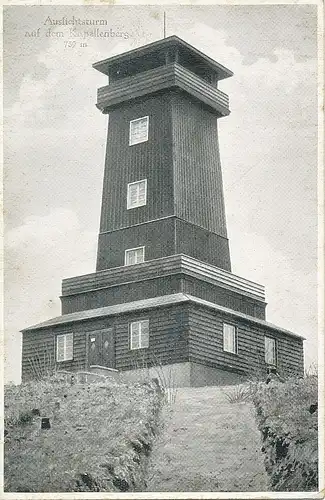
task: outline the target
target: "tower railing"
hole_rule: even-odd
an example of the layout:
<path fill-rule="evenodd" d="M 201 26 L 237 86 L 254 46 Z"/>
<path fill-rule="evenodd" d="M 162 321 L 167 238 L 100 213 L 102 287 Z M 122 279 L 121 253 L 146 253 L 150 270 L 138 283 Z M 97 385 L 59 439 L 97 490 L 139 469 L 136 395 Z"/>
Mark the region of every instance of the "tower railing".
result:
<path fill-rule="evenodd" d="M 212 108 L 221 116 L 225 116 L 229 114 L 229 99 L 227 95 L 205 80 L 178 63 L 171 63 L 166 65 L 131 76 L 127 77 L 98 89 L 97 98 L 97 106 L 103 113 L 108 112 L 110 108 L 122 102 L 153 93 L 168 88 L 178 87 Z"/>

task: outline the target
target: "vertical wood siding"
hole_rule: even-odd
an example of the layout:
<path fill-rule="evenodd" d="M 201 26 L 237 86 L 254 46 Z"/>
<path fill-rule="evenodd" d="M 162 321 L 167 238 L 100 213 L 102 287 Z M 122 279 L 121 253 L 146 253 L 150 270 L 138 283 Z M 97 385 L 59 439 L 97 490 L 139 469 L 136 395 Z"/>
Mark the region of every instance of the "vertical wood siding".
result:
<path fill-rule="evenodd" d="M 173 150 L 176 216 L 210 230 L 222 237 L 227 238 L 226 222 L 223 191 L 221 167 L 219 153 L 217 117 L 206 109 L 200 102 L 195 101 L 184 93 L 178 92 L 173 97 L 172 111 L 173 117 Z"/>
<path fill-rule="evenodd" d="M 171 119 L 170 102 L 168 95 L 163 93 L 155 96 L 147 96 L 122 105 L 110 112 L 107 141 L 100 232 L 111 231 L 122 227 L 126 227 L 173 214 L 173 186 L 172 163 Z M 127 184 L 147 178 L 147 205 L 127 211 Z M 149 116 L 149 132 L 148 141 L 131 146 L 129 146 L 129 122 L 143 116 Z"/>
<path fill-rule="evenodd" d="M 169 218 L 130 227 L 107 233 L 103 233 L 99 235 L 99 241 L 97 259 L 97 271 L 115 267 L 124 266 L 124 250 L 141 246 L 145 246 L 145 259 L 146 261 L 175 254 L 175 225 L 174 218 Z"/>
<path fill-rule="evenodd" d="M 226 270 L 231 271 L 230 253 L 228 239 L 213 232 L 198 226 L 179 219 L 175 220 L 176 228 L 175 232 L 176 238 L 176 248 L 175 253 L 181 253 Z"/>

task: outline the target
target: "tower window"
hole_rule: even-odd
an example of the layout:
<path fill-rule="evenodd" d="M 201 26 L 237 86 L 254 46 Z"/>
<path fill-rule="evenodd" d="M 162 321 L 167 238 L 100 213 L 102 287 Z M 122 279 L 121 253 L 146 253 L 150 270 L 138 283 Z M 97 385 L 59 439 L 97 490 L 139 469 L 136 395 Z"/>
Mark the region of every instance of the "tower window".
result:
<path fill-rule="evenodd" d="M 145 142 L 148 140 L 148 136 L 149 118 L 148 116 L 140 118 L 130 121 L 129 146 L 130 145 L 131 146 L 140 143 Z"/>
<path fill-rule="evenodd" d="M 61 362 L 71 360 L 73 359 L 73 333 L 67 333 L 69 334 L 58 335 L 56 338 L 56 358 L 57 362 Z"/>
<path fill-rule="evenodd" d="M 270 365 L 276 365 L 276 342 L 274 338 L 265 336 L 265 362 Z"/>
<path fill-rule="evenodd" d="M 145 205 L 146 205 L 147 191 L 147 180 L 146 179 L 139 181 L 128 184 L 127 195 L 127 209 L 130 209 Z"/>
<path fill-rule="evenodd" d="M 132 265 L 144 262 L 145 249 L 144 245 L 143 247 L 141 247 L 130 249 L 125 250 L 125 266 Z"/>
<path fill-rule="evenodd" d="M 144 348 L 149 348 L 149 320 L 142 320 L 130 323 L 130 349 L 132 350 Z"/>
<path fill-rule="evenodd" d="M 233 325 L 224 323 L 223 326 L 223 347 L 224 351 L 230 352 L 236 354 L 237 354 L 237 336 L 236 327 Z"/>

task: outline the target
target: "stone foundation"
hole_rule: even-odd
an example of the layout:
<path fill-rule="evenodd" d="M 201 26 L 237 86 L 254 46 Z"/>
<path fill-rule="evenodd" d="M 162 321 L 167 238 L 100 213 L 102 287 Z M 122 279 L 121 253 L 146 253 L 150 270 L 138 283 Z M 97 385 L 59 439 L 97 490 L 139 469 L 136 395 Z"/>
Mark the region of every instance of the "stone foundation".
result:
<path fill-rule="evenodd" d="M 244 382 L 245 377 L 236 373 L 206 366 L 191 362 L 164 365 L 156 367 L 144 368 L 118 372 L 118 371 L 97 366 L 89 368 L 92 372 L 118 379 L 122 382 L 144 382 L 149 379 L 157 378 L 163 387 L 195 387 L 233 385 Z"/>

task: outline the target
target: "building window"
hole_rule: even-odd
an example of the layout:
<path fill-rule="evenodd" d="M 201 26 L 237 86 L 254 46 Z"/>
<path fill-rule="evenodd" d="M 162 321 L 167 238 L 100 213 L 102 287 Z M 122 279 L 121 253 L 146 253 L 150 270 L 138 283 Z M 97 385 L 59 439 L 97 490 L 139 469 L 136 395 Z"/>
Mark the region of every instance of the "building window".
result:
<path fill-rule="evenodd" d="M 130 249 L 125 250 L 125 264 L 126 266 L 133 265 L 144 262 L 145 250 L 145 246 L 141 247 Z"/>
<path fill-rule="evenodd" d="M 130 349 L 132 350 L 144 348 L 149 348 L 149 320 L 142 320 L 130 323 Z"/>
<path fill-rule="evenodd" d="M 71 360 L 73 359 L 73 333 L 68 333 L 70 334 L 66 334 L 58 335 L 56 339 L 57 340 L 56 345 L 56 358 L 57 362 L 61 362 Z"/>
<path fill-rule="evenodd" d="M 129 141 L 129 145 L 131 146 L 140 143 L 148 141 L 148 137 L 149 117 L 147 116 L 140 118 L 130 121 Z"/>
<path fill-rule="evenodd" d="M 223 347 L 224 351 L 225 351 L 237 354 L 237 336 L 236 327 L 233 325 L 224 323 L 223 326 Z"/>
<path fill-rule="evenodd" d="M 265 362 L 270 365 L 276 365 L 276 342 L 274 338 L 265 336 Z"/>
<path fill-rule="evenodd" d="M 146 205 L 147 193 L 147 179 L 142 180 L 128 184 L 127 193 L 127 209 L 130 209 L 145 205 Z"/>

